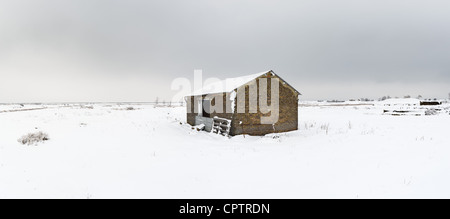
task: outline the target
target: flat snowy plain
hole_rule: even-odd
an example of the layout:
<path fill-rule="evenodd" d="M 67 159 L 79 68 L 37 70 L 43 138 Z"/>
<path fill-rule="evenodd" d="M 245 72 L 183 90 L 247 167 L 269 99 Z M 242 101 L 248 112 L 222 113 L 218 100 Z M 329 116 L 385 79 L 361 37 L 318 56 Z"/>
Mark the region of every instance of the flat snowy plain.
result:
<path fill-rule="evenodd" d="M 301 106 L 299 113 L 299 131 L 260 137 L 241 136 L 230 138 L 193 130 L 185 122 L 185 108 L 154 107 L 149 105 L 90 104 L 51 105 L 37 106 L 0 105 L 0 198 L 450 198 L 450 115 L 424 116 L 383 116 L 381 108 L 370 106 Z M 49 134 L 50 140 L 36 145 L 22 145 L 17 141 L 22 135 L 42 130 Z M 30 112 L 21 109 L 37 109 Z M 131 106 L 136 110 L 125 110 Z"/>

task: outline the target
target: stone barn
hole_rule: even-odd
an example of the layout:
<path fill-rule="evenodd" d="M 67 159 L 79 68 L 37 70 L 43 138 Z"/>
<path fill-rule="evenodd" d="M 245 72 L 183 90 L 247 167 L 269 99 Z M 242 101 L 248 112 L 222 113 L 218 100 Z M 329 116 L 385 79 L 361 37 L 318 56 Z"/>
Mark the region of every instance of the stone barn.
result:
<path fill-rule="evenodd" d="M 236 78 L 231 78 L 204 86 L 199 90 L 186 97 L 187 107 L 187 122 L 191 125 L 203 130 L 227 136 L 243 135 L 243 134 L 259 136 L 265 135 L 271 133 L 278 133 L 298 130 L 298 98 L 301 94 L 273 71 L 268 71 L 252 75 Z"/>

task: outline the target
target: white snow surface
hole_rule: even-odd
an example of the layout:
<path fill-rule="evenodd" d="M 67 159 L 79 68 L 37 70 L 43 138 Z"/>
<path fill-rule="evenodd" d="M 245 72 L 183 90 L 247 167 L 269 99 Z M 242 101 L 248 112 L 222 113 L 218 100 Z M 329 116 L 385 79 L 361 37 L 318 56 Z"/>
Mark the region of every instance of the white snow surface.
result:
<path fill-rule="evenodd" d="M 189 96 L 195 96 L 207 94 L 214 94 L 221 93 L 230 92 L 261 76 L 271 71 L 264 71 L 266 72 L 261 72 L 259 73 L 246 76 L 238 77 L 234 78 L 230 78 L 212 83 L 210 84 L 205 84 L 199 89 L 190 94 Z"/>
<path fill-rule="evenodd" d="M 0 112 L 0 198 L 255 198 L 450 198 L 450 139 L 447 134 L 450 129 L 450 117 L 448 113 L 436 116 L 412 116 L 398 117 L 381 115 L 382 109 L 371 106 L 321 106 L 301 107 L 299 111 L 299 131 L 261 137 L 239 136 L 231 138 L 194 130 L 185 123 L 185 109 L 181 107 L 168 108 L 145 105 L 131 105 L 135 110 L 126 110 L 130 105 L 117 105 L 95 104 L 93 108 L 74 105 L 53 105 L 41 110 L 10 112 Z M 47 132 L 51 140 L 34 146 L 23 145 L 16 141 L 22 136 L 37 131 Z M 1 110 L 7 110 L 15 106 L 2 106 Z"/>

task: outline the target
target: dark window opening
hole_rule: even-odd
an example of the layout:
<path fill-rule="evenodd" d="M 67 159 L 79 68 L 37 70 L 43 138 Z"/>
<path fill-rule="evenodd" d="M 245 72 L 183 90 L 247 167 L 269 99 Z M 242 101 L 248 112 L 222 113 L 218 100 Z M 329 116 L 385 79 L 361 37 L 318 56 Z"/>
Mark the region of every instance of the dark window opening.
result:
<path fill-rule="evenodd" d="M 211 116 L 210 112 L 211 106 L 211 101 L 209 100 L 203 100 L 202 115 L 204 117 L 210 118 Z"/>

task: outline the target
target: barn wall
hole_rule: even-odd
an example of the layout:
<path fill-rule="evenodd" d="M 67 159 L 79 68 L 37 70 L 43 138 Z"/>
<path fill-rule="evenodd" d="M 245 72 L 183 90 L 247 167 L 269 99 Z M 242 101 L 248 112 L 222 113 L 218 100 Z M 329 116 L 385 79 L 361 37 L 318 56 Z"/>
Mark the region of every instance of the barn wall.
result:
<path fill-rule="evenodd" d="M 194 112 L 194 98 L 192 95 L 191 97 L 187 97 L 186 111 L 187 113 L 187 123 L 191 125 L 191 126 L 195 126 L 195 119 L 197 115 L 197 114 L 192 112 Z"/>
<path fill-rule="evenodd" d="M 261 124 L 261 116 L 268 116 L 262 114 L 259 109 L 259 97 L 258 100 L 258 113 L 249 114 L 249 89 L 246 87 L 246 104 L 245 102 L 246 113 L 237 113 L 233 115 L 231 131 L 231 135 L 240 135 L 244 134 L 260 136 L 271 133 L 277 133 L 298 130 L 298 94 L 280 80 L 280 98 L 279 102 L 280 108 L 280 113 L 278 122 L 272 125 Z M 268 100 L 270 105 L 271 93 L 270 83 L 268 83 Z M 257 79 L 258 92 L 259 90 L 259 79 Z M 236 97 L 235 101 L 237 101 Z"/>
<path fill-rule="evenodd" d="M 222 113 L 216 113 L 218 112 L 211 113 L 211 118 L 217 117 L 221 118 L 230 119 L 231 121 L 232 117 L 231 101 L 228 101 L 228 104 L 227 102 L 227 98 L 228 100 L 230 99 L 229 96 L 231 94 L 227 93 L 222 93 L 220 94 L 211 95 L 209 96 L 213 98 L 212 103 L 212 105 L 215 105 L 217 99 L 221 98 L 223 102 L 222 109 Z M 203 97 L 206 98 L 206 96 Z"/>
<path fill-rule="evenodd" d="M 220 93 L 222 94 L 218 94 L 208 95 L 209 98 L 212 98 L 212 105 L 216 105 L 216 100 L 217 98 L 221 98 L 223 100 L 222 113 L 213 112 L 210 116 L 212 118 L 216 116 L 220 118 L 230 119 L 231 121 L 233 113 L 232 115 L 231 101 L 226 102 L 228 101 L 225 100 L 230 99 L 229 95 L 231 95 L 228 93 Z M 195 122 L 196 120 L 197 115 L 198 117 L 198 113 L 194 113 L 194 109 L 198 106 L 195 100 L 196 98 L 193 96 L 187 98 L 187 112 L 189 112 L 189 107 L 191 113 L 187 113 L 187 123 L 193 126 L 197 124 Z M 207 95 L 203 95 L 201 98 L 203 99 L 207 98 Z"/>

